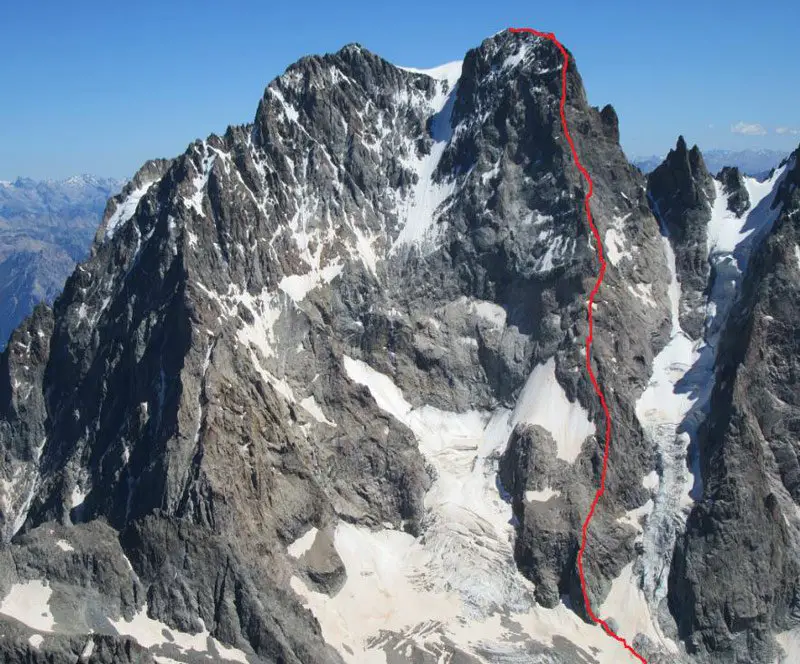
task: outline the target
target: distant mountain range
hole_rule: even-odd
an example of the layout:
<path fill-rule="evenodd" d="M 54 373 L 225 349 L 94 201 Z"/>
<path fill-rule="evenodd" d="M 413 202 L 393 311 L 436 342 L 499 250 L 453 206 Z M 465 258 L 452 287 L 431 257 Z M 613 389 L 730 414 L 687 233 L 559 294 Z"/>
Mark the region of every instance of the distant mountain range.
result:
<path fill-rule="evenodd" d="M 728 150 L 718 149 L 705 151 L 703 153 L 707 168 L 712 173 L 717 173 L 725 166 L 737 167 L 743 173 L 752 177 L 762 179 L 785 158 L 788 156 L 788 152 L 766 149 Z M 633 158 L 632 162 L 645 173 L 649 173 L 662 163 L 665 157 L 652 155 Z"/>
<path fill-rule="evenodd" d="M 65 280 L 78 262 L 86 257 L 109 197 L 122 187 L 124 181 L 87 175 L 81 175 L 62 180 L 35 180 L 28 178 L 17 178 L 14 182 L 0 181 L 0 350 L 4 347 L 10 333 L 33 309 L 41 301 L 51 302 L 62 288 Z"/>

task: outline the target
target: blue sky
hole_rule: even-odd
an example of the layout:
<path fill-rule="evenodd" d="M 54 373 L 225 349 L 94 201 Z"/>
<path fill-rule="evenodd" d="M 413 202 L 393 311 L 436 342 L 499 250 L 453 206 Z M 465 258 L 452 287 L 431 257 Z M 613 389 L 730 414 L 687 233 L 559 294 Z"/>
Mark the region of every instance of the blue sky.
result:
<path fill-rule="evenodd" d="M 795 1 L 673 0 L 667 3 L 620 0 L 605 2 L 488 0 L 375 2 L 279 2 L 138 0 L 135 4 L 89 0 L 70 2 L 34 0 L 4 3 L 0 16 L 0 180 L 17 176 L 62 177 L 83 172 L 120 177 L 131 175 L 147 158 L 178 155 L 194 139 L 251 120 L 266 83 L 304 54 L 334 51 L 349 42 L 357 42 L 400 65 L 426 67 L 457 59 L 485 37 L 508 26 L 526 26 L 554 32 L 575 56 L 592 104 L 612 103 L 620 115 L 623 146 L 629 156 L 666 152 L 680 132 L 703 148 L 769 147 L 790 150 L 800 142 L 800 54 L 795 47 L 800 11 Z"/>

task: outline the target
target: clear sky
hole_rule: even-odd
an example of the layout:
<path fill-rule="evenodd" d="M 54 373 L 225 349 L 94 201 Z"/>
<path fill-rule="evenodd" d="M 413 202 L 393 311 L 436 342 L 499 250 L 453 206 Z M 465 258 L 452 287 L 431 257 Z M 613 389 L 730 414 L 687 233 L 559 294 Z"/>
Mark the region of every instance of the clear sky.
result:
<path fill-rule="evenodd" d="M 629 156 L 665 153 L 680 132 L 703 148 L 769 147 L 790 150 L 800 142 L 800 52 L 795 48 L 800 15 L 797 0 L 670 0 L 611 0 L 607 2 L 512 0 L 418 0 L 353 2 L 202 0 L 141 0 L 137 2 L 32 0 L 3 3 L 0 15 L 0 179 L 61 177 L 81 173 L 128 177 L 148 158 L 180 154 L 192 140 L 252 119 L 265 84 L 304 54 L 335 51 L 348 42 L 357 42 L 399 65 L 426 67 L 461 58 L 466 50 L 506 26 L 525 26 L 553 32 L 574 53 L 593 105 L 613 104 L 620 115 L 623 146 Z"/>

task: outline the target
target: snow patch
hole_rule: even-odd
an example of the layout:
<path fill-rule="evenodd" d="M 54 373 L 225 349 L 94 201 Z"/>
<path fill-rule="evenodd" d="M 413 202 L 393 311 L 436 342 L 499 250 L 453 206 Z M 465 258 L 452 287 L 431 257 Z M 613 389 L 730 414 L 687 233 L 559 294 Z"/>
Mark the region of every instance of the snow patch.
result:
<path fill-rule="evenodd" d="M 633 569 L 633 563 L 629 563 L 622 571 L 619 577 L 612 581 L 611 590 L 598 611 L 598 615 L 607 619 L 613 618 L 618 625 L 617 632 L 631 643 L 637 634 L 644 634 L 654 642 L 666 647 L 667 651 L 673 654 L 678 654 L 678 649 L 675 643 L 664 637 L 655 625 L 646 597 L 638 585 L 637 579 Z"/>
<path fill-rule="evenodd" d="M 338 425 L 334 422 L 329 420 L 325 415 L 313 396 L 308 396 L 299 402 L 300 406 L 306 410 L 317 421 L 332 427 L 336 427 Z"/>
<path fill-rule="evenodd" d="M 516 53 L 506 58 L 503 63 L 502 69 L 509 69 L 517 67 L 520 63 L 524 61 L 528 48 L 527 44 L 520 42 L 519 47 Z"/>
<path fill-rule="evenodd" d="M 294 558 L 301 558 L 312 546 L 318 533 L 318 528 L 313 527 L 287 547 L 288 554 Z"/>
<path fill-rule="evenodd" d="M 212 647 L 218 652 L 220 659 L 216 661 L 232 661 L 247 664 L 247 655 L 239 649 L 226 647 L 210 635 L 205 627 L 197 635 L 178 631 L 162 622 L 149 618 L 147 614 L 147 603 L 129 622 L 121 618 L 116 620 L 109 618 L 109 622 L 120 634 L 132 637 L 143 647 L 150 648 L 166 645 L 176 646 L 184 654 L 196 653 L 203 654 L 207 657 L 211 657 L 209 651 Z M 166 634 L 170 634 L 171 638 L 167 638 Z"/>
<path fill-rule="evenodd" d="M 267 88 L 268 92 L 274 96 L 278 101 L 283 109 L 289 121 L 296 123 L 299 121 L 299 113 L 291 104 L 287 102 L 281 91 L 273 86 Z"/>
<path fill-rule="evenodd" d="M 795 629 L 775 634 L 776 639 L 783 652 L 775 659 L 775 664 L 793 664 L 800 661 L 800 629 Z"/>
<path fill-rule="evenodd" d="M 134 215 L 140 201 L 151 187 L 158 181 L 156 180 L 151 180 L 145 182 L 126 196 L 122 201 L 118 203 L 114 212 L 109 218 L 106 225 L 104 240 L 108 240 L 112 238 L 117 230 L 130 220 Z"/>
<path fill-rule="evenodd" d="M 40 647 L 44 640 L 43 636 L 39 634 L 34 634 L 29 637 L 28 641 L 31 646 L 37 649 Z"/>
<path fill-rule="evenodd" d="M 652 290 L 652 284 L 637 283 L 632 286 L 631 284 L 627 284 L 627 290 L 643 303 L 650 307 L 656 307 Z"/>
<path fill-rule="evenodd" d="M 548 487 L 548 488 L 541 490 L 536 490 L 526 491 L 524 495 L 525 500 L 529 502 L 545 502 L 554 497 L 559 497 L 561 493 Z"/>
<path fill-rule="evenodd" d="M 251 344 L 259 350 L 266 359 L 275 355 L 275 345 L 276 341 L 274 327 L 281 315 L 282 309 L 279 295 L 272 294 L 265 287 L 259 295 L 254 296 L 247 292 L 243 292 L 234 297 L 234 303 L 229 310 L 231 314 L 236 314 L 236 303 L 240 304 L 249 310 L 253 318 L 253 323 L 243 323 L 242 327 L 237 331 L 237 339 L 246 347 L 250 347 Z"/>
<path fill-rule="evenodd" d="M 603 244 L 606 256 L 613 265 L 618 265 L 623 258 L 633 259 L 630 251 L 626 250 L 625 227 L 626 220 L 630 217 L 630 212 L 622 217 L 614 216 L 606 232 Z"/>
<path fill-rule="evenodd" d="M 66 540 L 61 539 L 56 541 L 56 546 L 61 550 L 65 552 L 71 552 L 75 550 Z"/>
<path fill-rule="evenodd" d="M 540 425 L 550 432 L 557 445 L 557 457 L 570 462 L 578 457 L 584 440 L 597 432 L 594 423 L 589 420 L 588 413 L 577 401 L 571 402 L 558 382 L 555 373 L 555 359 L 551 357 L 543 364 L 537 366 L 530 375 L 521 393 L 512 417 L 512 426 L 521 423 Z"/>
<path fill-rule="evenodd" d="M 647 489 L 653 489 L 657 488 L 660 482 L 660 479 L 657 471 L 653 470 L 648 475 L 643 478 L 642 482 L 642 486 Z"/>
<path fill-rule="evenodd" d="M 85 645 L 81 653 L 80 658 L 81 660 L 88 661 L 93 653 L 94 649 L 94 640 L 90 638 Z"/>
<path fill-rule="evenodd" d="M 52 632 L 55 625 L 55 620 L 50 610 L 49 603 L 52 593 L 52 589 L 39 579 L 25 582 L 14 584 L 0 604 L 0 613 L 15 619 L 35 630 L 43 632 Z"/>
<path fill-rule="evenodd" d="M 205 216 L 202 205 L 211 170 L 218 155 L 216 151 L 209 149 L 204 141 L 202 150 L 205 154 L 202 159 L 201 167 L 197 174 L 193 180 L 194 192 L 188 200 L 185 199 L 187 206 L 194 210 L 199 216 Z"/>
<path fill-rule="evenodd" d="M 82 505 L 89 493 L 89 489 L 84 489 L 76 484 L 72 491 L 70 495 L 70 506 L 72 510 Z"/>
<path fill-rule="evenodd" d="M 475 314 L 495 327 L 500 328 L 505 327 L 507 315 L 505 309 L 501 306 L 493 302 L 481 300 L 470 300 L 468 306 L 470 312 Z M 467 301 L 465 297 L 463 301 Z"/>
<path fill-rule="evenodd" d="M 297 303 L 301 302 L 307 295 L 310 291 L 314 289 L 322 283 L 328 284 L 341 273 L 343 269 L 343 265 L 337 262 L 328 265 L 320 270 L 314 270 L 302 275 L 294 275 L 283 277 L 278 288 L 286 293 Z"/>

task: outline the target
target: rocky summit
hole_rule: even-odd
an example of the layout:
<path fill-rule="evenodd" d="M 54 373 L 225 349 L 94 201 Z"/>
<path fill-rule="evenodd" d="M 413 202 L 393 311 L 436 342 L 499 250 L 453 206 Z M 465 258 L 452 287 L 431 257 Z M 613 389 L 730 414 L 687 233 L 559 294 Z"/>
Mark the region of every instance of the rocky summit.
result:
<path fill-rule="evenodd" d="M 789 662 L 800 655 L 798 430 L 797 301 L 800 278 L 797 152 L 761 182 L 728 168 L 715 178 L 683 139 L 647 179 L 621 151 L 616 111 L 590 106 L 572 55 L 567 61 L 565 115 L 576 150 L 593 182 L 591 209 L 603 246 L 597 246 L 583 208 L 588 186 L 574 159 L 559 116 L 564 60 L 554 43 L 533 35 L 502 32 L 448 65 L 424 71 L 395 66 L 354 43 L 331 55 L 304 57 L 267 86 L 252 123 L 197 141 L 175 159 L 149 161 L 108 205 L 89 258 L 77 266 L 52 308 L 41 304 L 14 332 L 0 360 L 0 650 L 6 662 L 494 663 L 601 664 L 636 660 L 590 620 L 576 566 L 583 524 L 602 477 L 605 417 L 586 371 L 587 301 L 604 259 L 607 267 L 593 310 L 592 366 L 604 391 L 613 423 L 606 490 L 589 527 L 584 567 L 590 607 L 650 662 Z"/>

